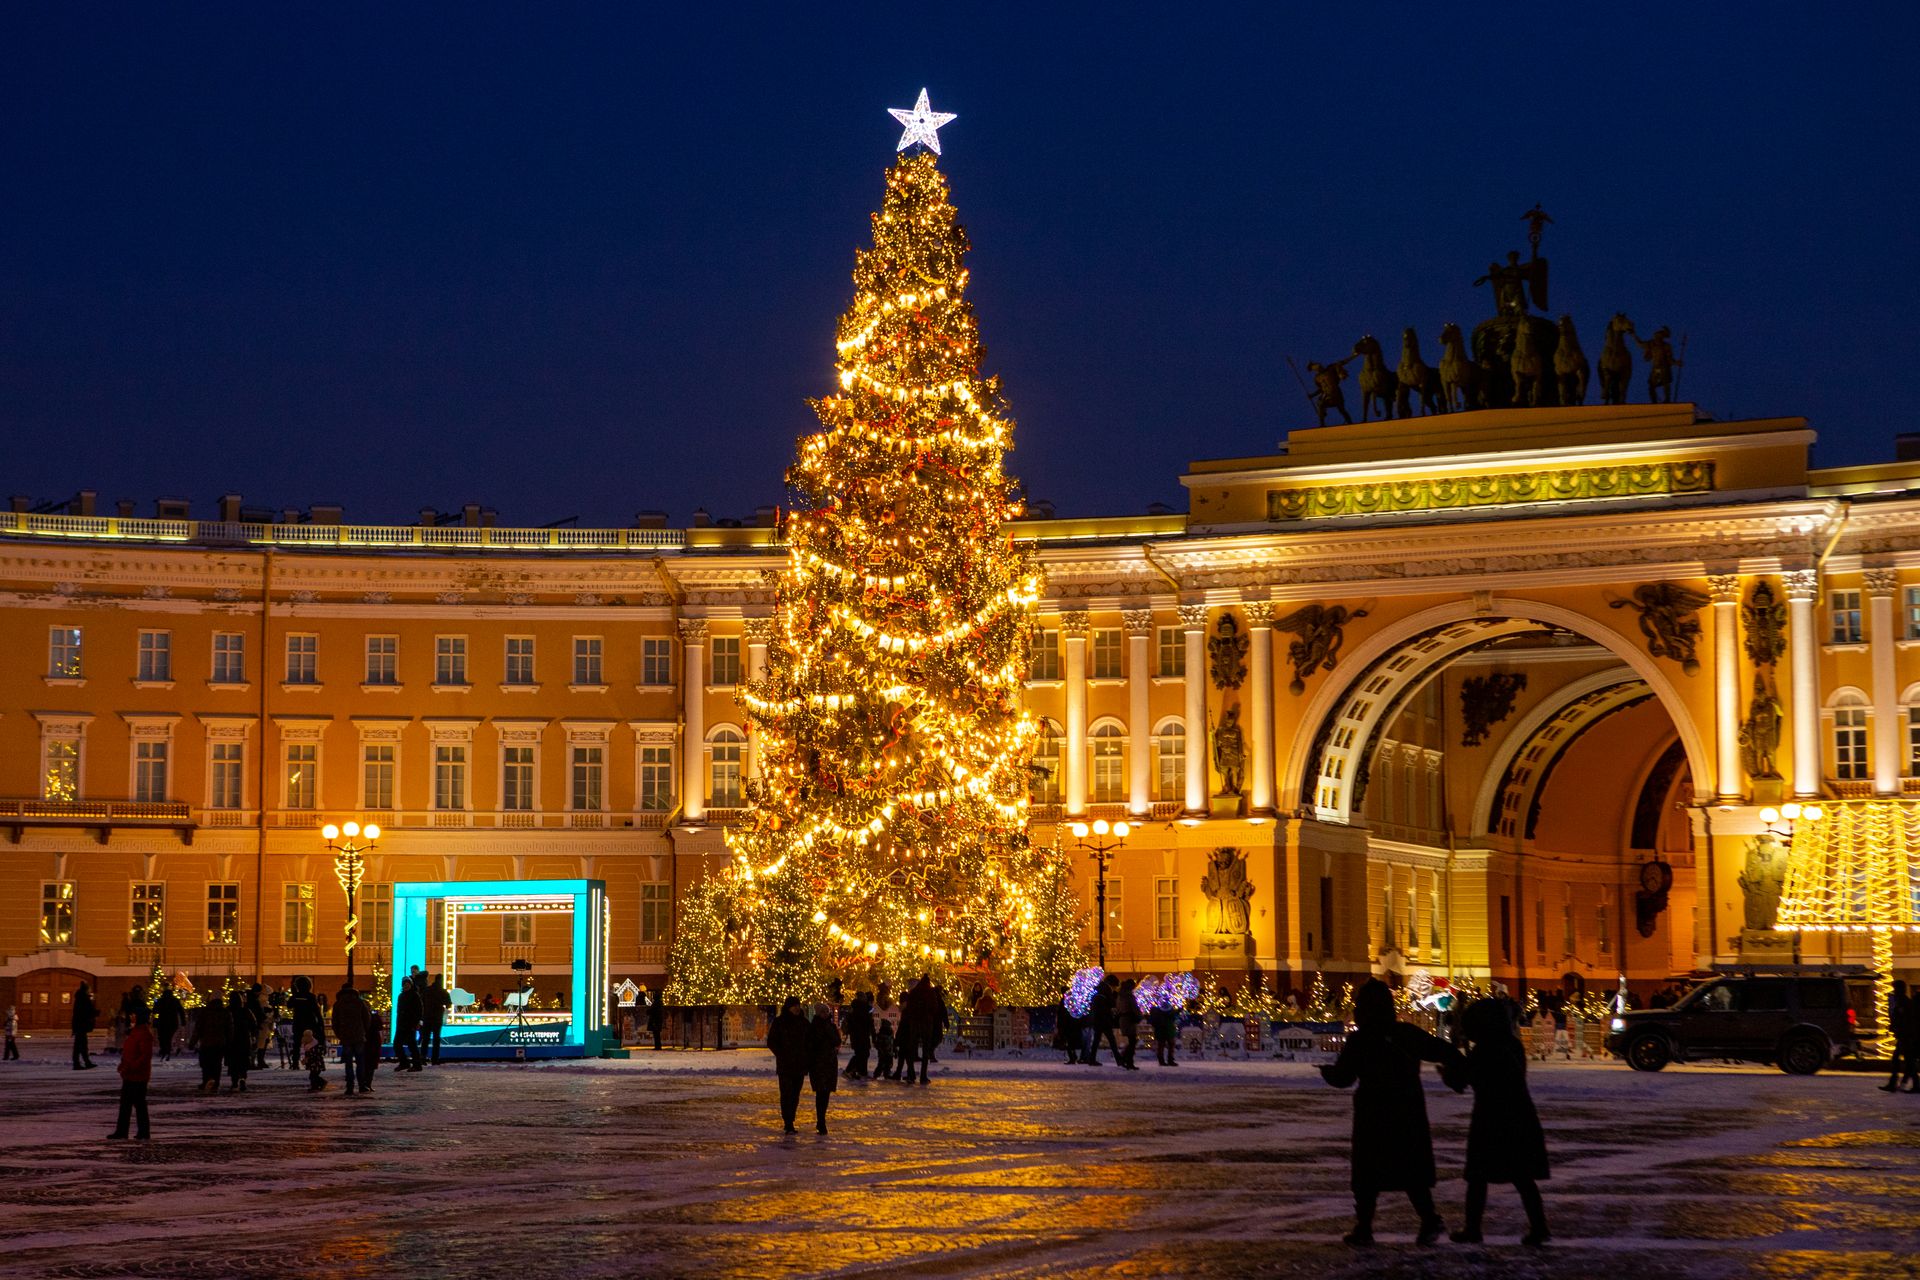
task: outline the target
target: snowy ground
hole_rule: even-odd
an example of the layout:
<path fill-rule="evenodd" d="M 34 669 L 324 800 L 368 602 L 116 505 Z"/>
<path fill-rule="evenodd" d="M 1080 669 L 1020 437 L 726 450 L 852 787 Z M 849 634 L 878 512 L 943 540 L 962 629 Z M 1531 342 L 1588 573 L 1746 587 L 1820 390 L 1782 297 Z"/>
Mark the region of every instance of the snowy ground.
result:
<path fill-rule="evenodd" d="M 830 1136 L 781 1137 L 763 1052 L 641 1054 L 634 1062 L 447 1067 L 401 1078 L 384 1069 L 372 1098 L 307 1095 L 301 1072 L 256 1072 L 248 1095 L 198 1098 L 195 1069 L 179 1060 L 156 1071 L 153 1143 L 110 1143 L 115 1058 L 84 1074 L 65 1066 L 63 1041 L 35 1038 L 23 1063 L 0 1064 L 0 1280 L 49 1277 L 549 1276 L 1145 1276 L 1914 1277 L 1920 1264 L 1920 1098 L 1877 1092 L 1877 1078 L 1842 1073 L 1801 1080 L 1760 1069 L 1684 1068 L 1646 1077 L 1612 1064 L 1545 1064 L 1532 1077 L 1556 1166 L 1546 1196 L 1557 1239 L 1547 1251 L 1520 1250 L 1518 1205 L 1496 1190 L 1488 1247 L 1414 1248 L 1405 1202 L 1384 1207 L 1378 1249 L 1345 1249 L 1347 1097 L 1298 1064 L 1211 1062 L 1129 1073 L 1042 1061 L 942 1062 L 927 1089 L 885 1082 L 845 1087 L 835 1098 Z M 1430 1087 L 1445 1213 L 1457 1222 L 1467 1100 L 1444 1092 Z"/>

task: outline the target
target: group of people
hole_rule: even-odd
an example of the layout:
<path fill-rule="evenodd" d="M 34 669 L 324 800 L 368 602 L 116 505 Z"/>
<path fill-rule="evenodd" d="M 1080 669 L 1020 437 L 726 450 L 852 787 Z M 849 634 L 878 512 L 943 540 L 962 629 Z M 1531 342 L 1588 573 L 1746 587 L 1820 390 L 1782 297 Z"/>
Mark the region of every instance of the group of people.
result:
<path fill-rule="evenodd" d="M 821 1003 L 804 1007 L 799 997 L 789 997 L 770 1022 L 766 1042 L 774 1057 L 784 1132 L 795 1133 L 800 1093 L 809 1083 L 815 1096 L 816 1132 L 825 1135 L 828 1104 L 842 1074 L 849 1080 L 887 1079 L 927 1085 L 929 1064 L 936 1061 L 937 1047 L 951 1024 L 944 992 L 924 973 L 901 1000 L 894 1000 L 889 982 L 881 981 L 874 993 L 861 990 L 841 1006 L 837 1026 L 832 1005 Z M 841 1044 L 850 1044 L 851 1058 L 843 1072 L 838 1062 Z"/>
<path fill-rule="evenodd" d="M 1128 1070 L 1138 1070 L 1135 1062 L 1142 1012 L 1135 994 L 1135 981 L 1107 973 L 1091 995 L 1084 1016 L 1073 1013 L 1068 996 L 1063 995 L 1055 1010 L 1056 1028 L 1054 1047 L 1066 1051 L 1068 1064 L 1100 1065 L 1099 1046 L 1104 1039 L 1117 1065 Z M 1154 1032 L 1157 1061 L 1164 1066 L 1179 1065 L 1174 1057 L 1178 1015 L 1175 1010 L 1156 1005 L 1149 1019 Z"/>

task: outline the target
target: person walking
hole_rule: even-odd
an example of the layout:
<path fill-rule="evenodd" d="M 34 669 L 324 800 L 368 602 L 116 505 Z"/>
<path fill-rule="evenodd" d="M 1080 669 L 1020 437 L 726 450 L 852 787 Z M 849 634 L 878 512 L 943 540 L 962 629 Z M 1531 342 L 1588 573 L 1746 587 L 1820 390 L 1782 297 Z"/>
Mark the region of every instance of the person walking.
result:
<path fill-rule="evenodd" d="M 422 1071 L 419 1046 L 417 1040 L 424 1005 L 421 992 L 415 987 L 416 977 L 410 976 L 403 981 L 397 1004 L 394 1049 L 396 1060 L 395 1071 Z"/>
<path fill-rule="evenodd" d="M 343 1068 L 345 1096 L 356 1094 L 364 1048 L 371 1031 L 370 1012 L 357 989 L 344 981 L 335 996 L 331 1012 L 331 1026 L 340 1051 Z"/>
<path fill-rule="evenodd" d="M 277 1039 L 282 1057 L 283 1066 L 290 1068 L 294 1065 L 290 1058 L 291 1041 L 288 1033 L 282 1032 L 282 1024 L 285 1020 L 286 1000 L 277 987 L 269 998 L 260 984 L 255 983 L 247 990 L 245 1002 L 250 1021 L 253 1053 L 251 1063 L 252 1069 L 267 1070 L 266 1048 L 269 1042 Z"/>
<path fill-rule="evenodd" d="M 170 984 L 155 1003 L 153 1012 L 155 1032 L 160 1055 L 163 1060 L 170 1060 L 175 1051 L 177 1038 L 185 1019 L 185 1009 L 175 991 Z"/>
<path fill-rule="evenodd" d="M 862 989 L 844 1008 L 842 1017 L 847 1039 L 851 1047 L 851 1057 L 845 1073 L 849 1079 L 867 1079 L 874 1026 L 872 996 Z"/>
<path fill-rule="evenodd" d="M 189 1049 L 197 1052 L 202 1076 L 200 1088 L 201 1093 L 217 1093 L 231 1030 L 231 1018 L 227 1007 L 216 996 L 208 999 L 196 1010 L 188 1043 Z"/>
<path fill-rule="evenodd" d="M 664 991 L 651 993 L 649 997 L 646 1016 L 646 1026 L 653 1042 L 653 1047 L 656 1052 L 661 1051 L 664 1019 L 663 1001 Z"/>
<path fill-rule="evenodd" d="M 1116 1000 L 1116 1020 L 1120 1034 L 1125 1040 L 1124 1048 L 1116 1055 L 1123 1069 L 1136 1070 L 1135 1059 L 1141 1014 L 1135 994 L 1136 985 L 1134 979 L 1126 979 L 1121 983 Z"/>
<path fill-rule="evenodd" d="M 251 1003 L 240 991 L 236 990 L 229 995 L 227 1011 L 229 1030 L 226 1042 L 226 1059 L 230 1080 L 228 1093 L 246 1092 L 248 1072 L 255 1063 L 256 1046 L 259 1027 Z"/>
<path fill-rule="evenodd" d="M 1178 1066 L 1175 1054 L 1178 1036 L 1178 1011 L 1164 998 L 1156 1004 L 1148 1018 L 1154 1037 L 1158 1064 L 1162 1066 Z"/>
<path fill-rule="evenodd" d="M 876 1026 L 876 1046 L 878 1053 L 877 1073 L 882 1078 L 897 1079 L 900 1071 L 901 1046 L 898 1041 L 903 1012 L 898 1002 L 893 998 L 889 982 L 883 981 L 878 985 L 874 1003 Z"/>
<path fill-rule="evenodd" d="M 370 996 L 362 996 L 362 1002 L 366 1009 L 368 1034 L 360 1052 L 358 1078 L 359 1089 L 362 1094 L 372 1093 L 382 1050 L 388 1039 L 388 1015 L 374 1007 Z"/>
<path fill-rule="evenodd" d="M 432 1065 L 440 1065 L 441 1036 L 445 1014 L 452 1004 L 451 996 L 443 986 L 440 976 L 434 976 L 423 996 L 422 1025 L 420 1045 L 420 1057 L 429 1057 Z"/>
<path fill-rule="evenodd" d="M 1055 1048 L 1066 1050 L 1066 1065 L 1077 1065 L 1081 1059 L 1081 1032 L 1080 1019 L 1076 1018 L 1068 1006 L 1067 997 L 1064 992 L 1056 1006 L 1056 1025 Z"/>
<path fill-rule="evenodd" d="M 74 997 L 70 1021 L 70 1027 L 73 1035 L 72 1064 L 74 1070 L 90 1069 L 96 1066 L 91 1057 L 87 1040 L 97 1023 L 97 1009 L 88 984 L 84 981 L 79 984 Z"/>
<path fill-rule="evenodd" d="M 4 1058 L 0 1060 L 15 1061 L 20 1059 L 17 1043 L 18 1017 L 15 1005 L 9 1004 L 5 1013 L 4 1033 L 5 1037 Z"/>
<path fill-rule="evenodd" d="M 1372 1225 L 1380 1191 L 1405 1191 L 1421 1222 L 1416 1242 L 1426 1246 L 1439 1239 L 1446 1229 L 1431 1196 L 1437 1176 L 1419 1064 L 1434 1061 L 1453 1071 L 1460 1070 L 1460 1054 L 1443 1041 L 1420 1028 L 1396 1019 L 1391 990 L 1376 978 L 1361 986 L 1354 1001 L 1355 1030 L 1348 1037 L 1335 1063 L 1320 1068 L 1324 1079 L 1337 1089 L 1356 1085 L 1351 1141 L 1351 1183 L 1356 1209 L 1356 1226 L 1344 1239 L 1351 1246 L 1373 1244 Z"/>
<path fill-rule="evenodd" d="M 149 1140 L 150 1134 L 147 1094 L 156 1042 L 149 1024 L 150 1015 L 143 1001 L 129 1010 L 133 1025 L 123 1039 L 118 1073 L 121 1079 L 116 1128 L 107 1136 L 112 1139 L 128 1139 L 131 1120 L 137 1119 L 137 1128 L 132 1136 L 139 1140 Z"/>
<path fill-rule="evenodd" d="M 903 1031 L 906 1041 L 906 1060 L 905 1083 L 914 1083 L 916 1062 L 918 1067 L 919 1083 L 925 1086 L 928 1082 L 928 1066 L 946 1026 L 948 1016 L 944 1003 L 929 974 L 923 974 L 907 996 L 903 1008 Z"/>
<path fill-rule="evenodd" d="M 310 978 L 303 975 L 294 979 L 292 993 L 287 1002 L 291 1039 L 295 1048 L 295 1061 L 305 1067 L 305 1038 L 310 1032 L 324 1053 L 326 1038 L 324 1027 L 325 1018 L 318 995 L 313 990 Z"/>
<path fill-rule="evenodd" d="M 1451 1235 L 1454 1242 L 1480 1244 L 1489 1184 L 1513 1184 L 1521 1200 L 1529 1223 L 1521 1244 L 1538 1248 L 1550 1239 L 1538 1182 L 1550 1177 L 1543 1130 L 1526 1081 L 1526 1053 L 1513 1033 L 1511 1015 L 1499 1000 L 1476 1000 L 1465 1014 L 1466 1034 L 1471 1046 L 1456 1080 L 1473 1091 L 1473 1106 L 1467 1141 L 1465 1175 L 1467 1186 L 1464 1229 Z"/>
<path fill-rule="evenodd" d="M 766 1042 L 774 1058 L 779 1090 L 780 1108 L 786 1134 L 796 1133 L 795 1121 L 800 1093 L 810 1074 L 810 1029 L 807 1018 L 801 1013 L 799 997 L 788 997 L 781 1012 L 770 1024 Z"/>
<path fill-rule="evenodd" d="M 1100 983 L 1092 998 L 1089 1013 L 1092 1030 L 1092 1042 L 1085 1059 L 1087 1065 L 1099 1065 L 1098 1052 L 1103 1035 L 1116 1061 L 1122 1056 L 1115 1038 L 1115 1018 L 1117 1002 L 1117 977 L 1108 974 Z"/>
<path fill-rule="evenodd" d="M 1882 1091 L 1894 1092 L 1900 1090 L 1903 1082 L 1912 1080 L 1915 1075 L 1915 1046 L 1912 1031 L 1913 1002 L 1906 981 L 1896 979 L 1892 985 L 1887 1011 L 1888 1025 L 1886 1029 L 1893 1043 L 1888 1082 L 1880 1087 Z"/>
<path fill-rule="evenodd" d="M 824 1004 L 814 1006 L 813 1019 L 808 1028 L 806 1044 L 809 1080 L 815 1096 L 816 1132 L 824 1136 L 827 1132 L 826 1117 L 831 1095 L 836 1088 L 839 1071 L 838 1051 L 843 1039 L 834 1025 L 830 1008 Z"/>

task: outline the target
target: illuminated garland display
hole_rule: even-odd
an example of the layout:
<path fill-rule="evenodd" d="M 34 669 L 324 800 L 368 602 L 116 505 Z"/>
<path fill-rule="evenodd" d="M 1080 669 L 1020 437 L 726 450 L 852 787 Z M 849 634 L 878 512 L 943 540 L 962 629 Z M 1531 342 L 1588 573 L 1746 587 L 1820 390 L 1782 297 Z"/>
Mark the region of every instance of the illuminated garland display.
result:
<path fill-rule="evenodd" d="M 1054 998 L 1078 961 L 1078 921 L 1059 853 L 1027 842 L 1029 769 L 1037 727 L 1021 708 L 1031 616 L 1041 585 L 1028 547 L 1015 543 L 1007 523 L 1021 512 L 1001 463 L 1012 434 L 997 379 L 985 377 L 963 260 L 969 246 L 932 153 L 903 154 L 890 169 L 870 248 L 856 255 L 854 302 L 838 326 L 837 392 L 812 402 L 822 429 L 802 442 L 787 475 L 795 512 L 784 522 L 789 559 L 776 588 L 776 630 L 765 670 L 741 696 L 759 745 L 760 775 L 749 783 L 750 811 L 728 833 L 730 865 L 691 894 L 675 949 L 672 995 L 683 1000 L 772 1002 L 792 993 L 812 998 L 829 976 L 904 978 L 929 970 L 964 970 L 1024 1002 Z"/>

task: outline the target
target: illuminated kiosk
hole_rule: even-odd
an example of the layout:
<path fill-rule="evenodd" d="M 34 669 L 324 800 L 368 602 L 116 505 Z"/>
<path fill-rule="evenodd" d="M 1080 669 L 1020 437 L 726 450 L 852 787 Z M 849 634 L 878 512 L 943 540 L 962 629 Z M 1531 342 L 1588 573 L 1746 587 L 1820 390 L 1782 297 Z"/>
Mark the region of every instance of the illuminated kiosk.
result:
<path fill-rule="evenodd" d="M 597 1057 L 609 1042 L 606 968 L 609 912 L 604 881 L 592 880 L 501 881 L 396 883 L 393 887 L 392 973 L 394 1006 L 397 1010 L 401 980 L 415 967 L 428 972 L 429 903 L 443 903 L 442 969 L 437 976 L 457 1003 L 445 1016 L 441 1039 L 442 1058 Z M 504 913 L 572 915 L 572 980 L 565 1010 L 506 1007 L 484 1013 L 458 985 L 459 921 Z"/>

